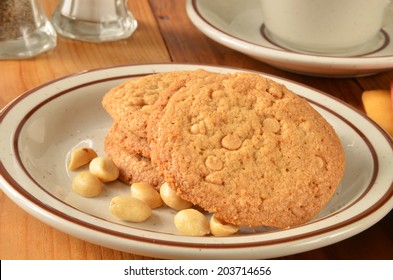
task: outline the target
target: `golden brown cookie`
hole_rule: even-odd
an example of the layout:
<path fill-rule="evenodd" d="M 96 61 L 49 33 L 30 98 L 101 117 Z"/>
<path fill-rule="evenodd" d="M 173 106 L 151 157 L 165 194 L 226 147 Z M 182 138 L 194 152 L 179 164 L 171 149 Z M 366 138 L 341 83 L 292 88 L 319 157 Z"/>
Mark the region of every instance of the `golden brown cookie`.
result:
<path fill-rule="evenodd" d="M 144 182 L 152 185 L 158 188 L 163 182 L 163 177 L 159 174 L 157 170 L 151 163 L 150 159 L 141 155 L 131 153 L 127 152 L 125 148 L 118 142 L 114 141 L 112 133 L 109 133 L 105 139 L 105 143 L 104 148 L 109 158 L 111 158 L 118 168 L 120 172 L 119 179 L 123 182 L 127 184 L 131 184 L 135 182 Z"/>
<path fill-rule="evenodd" d="M 172 95 L 176 93 L 180 88 L 187 86 L 187 83 L 190 81 L 195 84 L 196 83 L 203 85 L 204 84 L 210 84 L 219 83 L 226 74 L 222 74 L 210 72 L 205 72 L 205 74 L 197 73 L 196 75 L 192 75 L 192 71 L 189 76 L 182 79 L 182 80 L 161 93 L 154 105 L 149 108 L 149 116 L 146 129 L 147 135 L 147 140 L 149 144 L 150 148 L 150 156 L 152 159 L 153 165 L 157 156 L 155 145 L 156 147 L 157 138 L 156 140 L 158 130 L 157 126 L 160 119 L 163 113 L 163 111 Z"/>
<path fill-rule="evenodd" d="M 172 85 L 186 78 L 190 75 L 194 77 L 208 75 L 211 73 L 204 70 L 196 70 L 194 71 L 182 71 L 168 72 L 149 75 L 138 78 L 130 79 L 106 93 L 103 99 L 102 104 L 105 109 L 115 121 L 119 122 L 123 131 L 130 131 L 140 137 L 146 137 L 146 128 L 151 106 L 155 103 L 159 95 Z"/>
<path fill-rule="evenodd" d="M 141 155 L 145 157 L 150 158 L 150 148 L 148 143 L 147 138 L 138 136 L 133 133 L 129 131 L 125 127 L 121 127 L 118 122 L 114 122 L 111 127 L 109 131 L 107 136 L 107 140 L 115 143 L 124 149 L 125 152 L 136 155 Z"/>
<path fill-rule="evenodd" d="M 165 179 L 178 193 L 182 198 L 202 207 L 226 222 L 237 225 L 256 226 L 263 225 L 284 228 L 302 224 L 315 217 L 331 198 L 343 175 L 344 169 L 344 153 L 339 139 L 331 125 L 304 100 L 282 85 L 256 74 L 218 75 L 209 83 L 198 80 L 190 80 L 182 87 L 173 93 L 157 118 L 153 129 L 154 149 L 157 154 L 154 160 L 164 174 Z"/>
<path fill-rule="evenodd" d="M 144 181 L 156 185 L 162 182 L 162 178 L 151 164 L 150 158 L 150 148 L 147 142 L 146 135 L 146 124 L 150 114 L 150 108 L 155 102 L 160 94 L 173 85 L 178 88 L 177 84 L 182 85 L 181 80 L 190 75 L 194 77 L 208 75 L 211 73 L 203 70 L 197 70 L 195 71 L 183 71 L 154 74 L 138 78 L 130 79 L 109 91 L 103 98 L 102 105 L 115 121 L 110 130 L 105 140 L 105 149 L 107 153 L 120 168 L 120 179 L 126 183 L 143 180 Z"/>

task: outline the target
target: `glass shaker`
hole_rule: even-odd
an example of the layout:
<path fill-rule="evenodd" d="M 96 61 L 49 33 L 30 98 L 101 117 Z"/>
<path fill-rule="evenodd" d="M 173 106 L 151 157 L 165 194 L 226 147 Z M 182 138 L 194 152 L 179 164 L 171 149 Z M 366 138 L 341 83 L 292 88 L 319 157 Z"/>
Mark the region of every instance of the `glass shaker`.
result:
<path fill-rule="evenodd" d="M 53 25 L 58 33 L 65 37 L 82 41 L 97 42 L 112 41 L 127 38 L 137 29 L 137 22 L 127 7 L 127 0 L 60 0 L 58 5 L 51 19 Z"/>
<path fill-rule="evenodd" d="M 46 16 L 42 8 L 41 0 L 0 0 L 0 59 L 8 59 L 29 58 L 56 47 L 57 38 L 55 30 Z"/>

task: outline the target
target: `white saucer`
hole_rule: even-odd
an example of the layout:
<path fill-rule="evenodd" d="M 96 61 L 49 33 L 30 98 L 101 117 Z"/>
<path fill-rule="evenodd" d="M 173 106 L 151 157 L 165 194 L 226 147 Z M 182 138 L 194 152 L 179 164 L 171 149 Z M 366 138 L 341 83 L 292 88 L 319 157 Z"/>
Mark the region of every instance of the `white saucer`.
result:
<path fill-rule="evenodd" d="M 271 258 L 298 253 L 329 245 L 355 235 L 373 225 L 393 209 L 393 140 L 366 116 L 353 109 L 345 103 L 317 90 L 278 77 L 268 76 L 307 99 L 316 110 L 334 127 L 342 142 L 346 156 L 346 164 L 344 178 L 328 205 L 311 222 L 295 227 L 281 230 L 263 227 L 255 228 L 242 228 L 238 234 L 226 237 L 207 236 L 203 237 L 181 236 L 172 222 L 176 212 L 167 207 L 157 208 L 147 222 L 139 223 L 118 222 L 107 209 L 113 196 L 129 194 L 129 186 L 116 182 L 106 186 L 100 196 L 91 199 L 79 196 L 71 191 L 71 181 L 77 172 L 67 170 L 70 152 L 76 147 L 92 147 L 100 155 L 104 155 L 104 139 L 113 121 L 101 106 L 102 96 L 109 90 L 127 79 L 160 72 L 203 69 L 216 72 L 231 73 L 245 70 L 204 65 L 176 64 L 146 64 L 114 67 L 86 71 L 50 81 L 21 95 L 0 111 L 0 189 L 24 210 L 44 222 L 64 232 L 93 243 L 115 249 L 158 258 L 193 259 L 252 259 Z"/>
<path fill-rule="evenodd" d="M 246 0 L 242 1 L 232 0 L 187 0 L 186 5 L 187 13 L 192 22 L 207 36 L 221 44 L 255 58 L 278 68 L 292 72 L 315 76 L 336 77 L 351 77 L 369 75 L 388 70 L 393 68 L 393 29 L 392 25 L 385 27 L 379 34 L 374 46 L 368 46 L 364 49 L 356 52 L 333 56 L 327 56 L 296 52 L 279 46 L 271 41 L 266 35 L 263 29 L 263 21 L 259 0 Z"/>

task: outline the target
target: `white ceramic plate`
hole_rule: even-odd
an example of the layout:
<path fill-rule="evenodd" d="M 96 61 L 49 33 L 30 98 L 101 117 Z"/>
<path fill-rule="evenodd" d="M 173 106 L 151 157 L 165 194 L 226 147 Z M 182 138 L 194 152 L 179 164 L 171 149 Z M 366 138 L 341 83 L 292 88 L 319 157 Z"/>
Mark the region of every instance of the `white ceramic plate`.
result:
<path fill-rule="evenodd" d="M 172 221 L 174 211 L 164 208 L 154 210 L 154 214 L 147 222 L 138 224 L 120 222 L 113 218 L 108 211 L 109 200 L 119 193 L 128 194 L 130 188 L 120 183 L 111 184 L 98 198 L 83 198 L 72 192 L 70 187 L 71 179 L 77 173 L 68 171 L 66 167 L 70 151 L 79 146 L 90 146 L 103 155 L 103 141 L 112 121 L 101 106 L 101 99 L 106 92 L 126 79 L 151 73 L 202 68 L 218 72 L 231 72 L 244 70 L 201 65 L 160 64 L 150 65 L 124 66 L 87 71 L 55 80 L 27 92 L 3 109 L 0 116 L 0 160 L 1 188 L 10 198 L 29 213 L 55 228 L 82 239 L 111 248 L 159 258 L 218 258 L 270 258 L 302 252 L 331 244 L 357 234 L 374 224 L 393 208 L 393 144 L 391 138 L 365 116 L 343 103 L 315 90 L 287 80 L 269 76 L 306 98 L 335 128 L 345 149 L 347 161 L 344 179 L 331 201 L 315 220 L 304 225 L 284 230 L 275 230 L 263 227 L 255 229 L 243 228 L 242 233 L 229 237 L 188 237 L 177 234 Z"/>
<path fill-rule="evenodd" d="M 294 52 L 274 44 L 265 36 L 259 0 L 187 0 L 186 5 L 187 14 L 191 20 L 205 35 L 221 44 L 279 68 L 289 71 L 304 74 L 318 76 L 340 77 L 359 76 L 372 74 L 388 70 L 393 68 L 393 43 L 391 39 L 393 35 L 393 25 L 387 26 L 380 33 L 374 45 L 368 47 L 356 53 L 350 53 L 340 56 L 324 56 Z"/>

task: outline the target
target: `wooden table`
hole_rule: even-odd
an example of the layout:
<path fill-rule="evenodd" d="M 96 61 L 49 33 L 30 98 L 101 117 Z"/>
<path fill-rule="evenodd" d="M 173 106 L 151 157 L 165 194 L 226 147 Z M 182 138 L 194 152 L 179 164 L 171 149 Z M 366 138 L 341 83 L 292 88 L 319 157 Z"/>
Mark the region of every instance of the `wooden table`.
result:
<path fill-rule="evenodd" d="M 57 47 L 53 50 L 28 60 L 20 60 L 0 61 L 0 108 L 27 90 L 53 79 L 72 73 L 87 69 L 127 64 L 162 63 L 174 62 L 179 63 L 195 63 L 239 67 L 255 70 L 284 77 L 316 88 L 339 98 L 362 111 L 361 95 L 364 90 L 379 89 L 389 89 L 390 82 L 393 78 L 393 71 L 388 71 L 377 75 L 359 78 L 334 79 L 310 77 L 286 72 L 267 65 L 221 45 L 207 38 L 191 23 L 186 14 L 184 1 L 158 0 L 131 0 L 128 5 L 138 21 L 139 27 L 132 37 L 126 40 L 99 44 L 74 41 L 59 37 Z M 41 222 L 21 209 L 0 191 L 0 259 L 150 259 L 150 258 L 110 249 L 86 242 L 61 232 Z M 287 256 L 282 259 L 393 259 L 393 210 L 386 217 L 367 230 L 351 238 L 327 247 L 295 255 Z M 56 5 L 56 1 L 45 0 L 44 4 L 48 15 L 51 15 Z"/>

